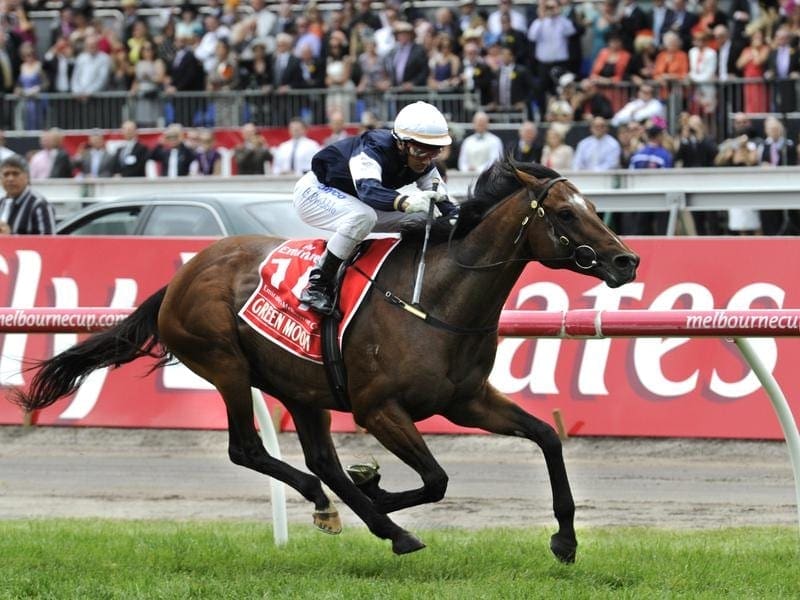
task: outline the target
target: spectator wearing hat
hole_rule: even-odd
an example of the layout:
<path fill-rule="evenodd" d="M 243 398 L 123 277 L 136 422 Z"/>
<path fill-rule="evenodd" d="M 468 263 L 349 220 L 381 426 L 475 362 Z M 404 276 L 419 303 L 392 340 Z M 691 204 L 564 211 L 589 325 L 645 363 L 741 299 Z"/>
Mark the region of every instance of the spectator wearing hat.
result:
<path fill-rule="evenodd" d="M 541 111 L 546 105 L 547 95 L 554 92 L 558 78 L 567 69 L 569 58 L 569 39 L 576 31 L 572 22 L 560 14 L 560 7 L 557 0 L 543 0 L 538 5 L 538 16 L 533 22 L 527 32 L 528 39 L 535 44 L 535 58 L 538 63 L 537 70 L 537 84 L 535 92 L 536 102 Z"/>
<path fill-rule="evenodd" d="M 658 125 L 652 125 L 646 129 L 646 144 L 630 158 L 629 169 L 664 169 L 673 167 L 673 158 L 671 154 L 663 145 L 664 128 Z M 665 235 L 668 216 L 667 213 L 637 212 L 620 214 L 620 233 L 624 235 Z"/>
<path fill-rule="evenodd" d="M 527 68 L 523 65 L 517 63 L 512 46 L 504 46 L 501 51 L 501 66 L 495 74 L 493 88 L 496 92 L 493 102 L 494 107 L 499 110 L 511 109 L 526 113 L 530 118 L 529 111 L 530 90 L 533 86 L 533 80 Z"/>
<path fill-rule="evenodd" d="M 413 41 L 414 30 L 411 24 L 406 22 L 397 22 L 394 26 L 396 44 L 386 57 L 386 69 L 389 74 L 392 86 L 401 88 L 401 90 L 410 90 L 415 87 L 426 87 L 429 71 L 427 54 L 424 48 Z"/>
<path fill-rule="evenodd" d="M 464 138 L 459 150 L 458 165 L 458 171 L 465 172 L 480 173 L 496 161 L 503 157 L 504 149 L 501 139 L 487 130 L 490 122 L 489 117 L 484 111 L 477 111 L 473 117 L 472 121 L 474 133 Z"/>

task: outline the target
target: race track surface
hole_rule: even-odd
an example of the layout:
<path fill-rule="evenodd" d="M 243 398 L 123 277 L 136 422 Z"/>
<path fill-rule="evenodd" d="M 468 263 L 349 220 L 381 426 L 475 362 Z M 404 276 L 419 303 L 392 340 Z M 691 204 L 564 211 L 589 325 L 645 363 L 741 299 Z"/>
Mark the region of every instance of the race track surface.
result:
<path fill-rule="evenodd" d="M 17 519 L 33 517 L 93 517 L 151 519 L 235 519 L 272 520 L 267 478 L 232 464 L 227 459 L 227 435 L 223 432 L 105 429 L 0 427 L 0 519 Z M 676 528 L 710 528 L 734 525 L 797 525 L 792 469 L 784 442 L 575 438 L 565 442 L 564 455 L 577 506 L 576 526 L 637 525 Z M 554 525 L 549 484 L 541 452 L 526 440 L 482 435 L 426 437 L 429 446 L 451 478 L 444 501 L 395 513 L 397 524 L 410 528 Z M 384 450 L 369 434 L 336 435 L 335 439 L 342 463 L 369 462 L 373 457 L 381 464 L 382 486 L 394 491 L 419 487 L 419 477 Z M 294 490 L 287 489 L 289 522 L 310 523 L 312 507 Z M 305 471 L 303 458 L 294 433 L 279 435 L 284 459 Z M 346 526 L 361 525 L 355 516 L 340 504 Z"/>

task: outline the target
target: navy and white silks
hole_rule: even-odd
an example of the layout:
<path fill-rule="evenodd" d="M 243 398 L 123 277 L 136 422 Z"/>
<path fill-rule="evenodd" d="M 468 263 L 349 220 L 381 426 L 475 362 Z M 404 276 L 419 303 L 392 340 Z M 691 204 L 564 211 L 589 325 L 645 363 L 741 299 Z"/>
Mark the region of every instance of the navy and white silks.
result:
<path fill-rule="evenodd" d="M 371 130 L 360 135 L 343 139 L 319 151 L 312 160 L 312 169 L 299 180 L 294 189 L 294 204 L 302 219 L 309 224 L 335 232 L 328 242 L 328 250 L 341 259 L 349 257 L 357 245 L 371 232 L 398 232 L 408 224 L 425 222 L 426 213 L 406 213 L 396 210 L 394 204 L 399 188 L 414 182 L 420 190 L 432 190 L 434 180 L 438 181 L 437 191 L 447 194 L 440 172 L 433 163 L 421 174 L 409 168 L 390 131 L 386 130 Z"/>

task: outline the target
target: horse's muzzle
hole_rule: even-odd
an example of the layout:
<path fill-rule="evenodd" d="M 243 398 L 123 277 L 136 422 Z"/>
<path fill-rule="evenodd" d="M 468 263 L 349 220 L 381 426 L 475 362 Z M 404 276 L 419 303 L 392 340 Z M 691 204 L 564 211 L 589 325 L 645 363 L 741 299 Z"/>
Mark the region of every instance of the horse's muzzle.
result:
<path fill-rule="evenodd" d="M 609 287 L 615 288 L 635 280 L 636 271 L 640 261 L 639 256 L 633 253 L 627 252 L 616 254 L 609 262 L 605 269 L 606 273 L 605 281 Z"/>

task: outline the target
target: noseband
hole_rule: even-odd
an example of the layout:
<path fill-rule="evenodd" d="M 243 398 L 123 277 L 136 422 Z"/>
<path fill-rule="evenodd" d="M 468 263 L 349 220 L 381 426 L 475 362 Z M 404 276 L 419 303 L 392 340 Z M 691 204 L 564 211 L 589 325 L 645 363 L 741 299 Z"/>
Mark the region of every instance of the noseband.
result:
<path fill-rule="evenodd" d="M 557 183 L 567 181 L 567 177 L 557 177 L 547 181 L 545 185 L 536 193 L 528 187 L 528 194 L 530 211 L 522 220 L 513 242 L 515 246 L 520 242 L 531 221 L 541 217 L 550 225 L 561 246 L 576 246 L 568 257 L 542 259 L 530 258 L 520 258 L 508 259 L 482 265 L 468 265 L 460 261 L 451 250 L 451 244 L 455 227 L 451 232 L 448 242 L 448 254 L 452 255 L 454 261 L 459 267 L 470 270 L 486 270 L 498 267 L 513 262 L 528 262 L 532 260 L 544 260 L 548 262 L 563 261 L 573 261 L 578 268 L 585 270 L 591 269 L 597 265 L 597 252 L 590 246 L 585 244 L 575 245 L 558 222 L 550 216 L 545 207 L 544 202 L 552 187 Z M 484 218 L 501 206 L 502 202 L 490 208 L 485 214 Z"/>

